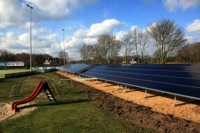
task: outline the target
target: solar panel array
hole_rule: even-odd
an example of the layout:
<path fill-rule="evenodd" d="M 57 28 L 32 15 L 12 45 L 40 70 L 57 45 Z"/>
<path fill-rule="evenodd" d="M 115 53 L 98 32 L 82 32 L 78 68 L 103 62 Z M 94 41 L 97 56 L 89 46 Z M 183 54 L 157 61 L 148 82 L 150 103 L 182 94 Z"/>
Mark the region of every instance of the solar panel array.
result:
<path fill-rule="evenodd" d="M 129 66 L 115 65 L 100 65 L 85 72 L 81 73 L 82 76 L 93 77 L 100 79 L 109 81 L 125 85 L 133 86 L 151 90 L 162 92 L 175 95 L 180 96 L 196 99 L 200 100 L 200 65 L 161 65 L 157 64 L 155 65 L 133 65 Z"/>
<path fill-rule="evenodd" d="M 67 72 L 74 74 L 78 73 L 78 72 L 86 69 L 91 67 L 92 66 L 94 65 L 90 64 L 67 64 L 67 65 L 59 67 L 58 70 L 64 71 Z"/>

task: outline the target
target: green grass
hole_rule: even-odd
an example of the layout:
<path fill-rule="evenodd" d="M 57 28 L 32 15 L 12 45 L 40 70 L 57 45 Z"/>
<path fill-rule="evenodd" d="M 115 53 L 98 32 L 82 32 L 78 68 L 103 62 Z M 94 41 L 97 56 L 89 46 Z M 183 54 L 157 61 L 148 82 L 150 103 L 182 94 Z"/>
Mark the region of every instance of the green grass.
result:
<path fill-rule="evenodd" d="M 27 72 L 31 70 L 28 69 L 9 69 L 5 70 L 0 70 L 0 79 L 5 78 L 5 74 L 17 73 L 22 72 Z"/>
<path fill-rule="evenodd" d="M 123 133 L 128 132 L 126 133 L 137 132 L 153 132 L 152 130 L 146 129 L 122 120 L 116 119 L 112 114 L 108 113 L 102 111 L 86 97 L 76 88 L 70 85 L 65 82 L 64 81 L 62 85 L 59 89 L 61 93 L 59 96 L 56 96 L 58 103 L 51 102 L 46 99 L 48 98 L 42 97 L 38 97 L 32 101 L 36 103 L 34 104 L 38 109 L 34 110 L 29 114 L 25 116 L 20 117 L 16 119 L 8 119 L 0 123 L 0 133 L 17 133 L 15 132 L 25 133 L 29 132 L 30 133 L 45 133 L 43 132 L 52 133 L 97 133 Z M 30 81 L 25 84 L 23 89 L 19 96 L 15 97 L 9 97 L 9 95 L 13 85 L 17 82 L 23 79 L 23 77 L 19 78 L 13 78 L 5 79 L 4 81 L 0 82 L 1 86 L 0 91 L 0 103 L 5 102 L 10 103 L 16 100 L 23 99 L 29 94 L 33 91 L 39 80 L 34 79 Z M 58 83 L 60 78 L 52 73 L 47 73 L 45 74 L 41 74 L 38 76 L 45 76 L 49 78 L 53 79 Z"/>
<path fill-rule="evenodd" d="M 31 70 L 27 69 L 8 69 L 6 70 L 0 70 L 0 74 L 7 74 L 14 73 L 23 72 L 27 72 Z"/>

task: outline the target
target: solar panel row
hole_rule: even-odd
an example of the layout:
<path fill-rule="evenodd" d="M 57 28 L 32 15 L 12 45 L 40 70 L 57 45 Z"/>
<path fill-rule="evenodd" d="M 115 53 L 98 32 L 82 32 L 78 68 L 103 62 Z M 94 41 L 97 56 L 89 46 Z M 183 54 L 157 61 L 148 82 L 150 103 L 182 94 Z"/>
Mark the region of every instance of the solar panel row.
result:
<path fill-rule="evenodd" d="M 69 65 L 62 66 L 57 70 L 65 71 L 70 73 L 74 73 L 73 74 L 78 72 L 91 66 L 93 65 L 91 64 L 67 64 Z"/>
<path fill-rule="evenodd" d="M 200 99 L 200 66 L 198 65 L 134 65 L 130 66 L 112 65 L 100 65 L 96 67 L 85 72 L 81 74 L 82 76 L 93 77 L 118 83 L 126 85 L 135 86 L 153 90 L 167 93 L 181 96 L 188 97 L 196 99 Z"/>
<path fill-rule="evenodd" d="M 181 65 L 173 65 L 175 64 L 169 65 L 152 64 L 150 65 L 133 65 L 129 66 L 115 65 L 100 65 L 96 67 L 92 68 L 90 64 L 70 64 L 72 65 L 68 65 L 60 67 L 59 70 L 66 71 L 66 72 L 75 73 L 80 72 L 83 70 L 90 69 L 85 72 L 84 72 L 80 75 L 91 77 L 93 77 L 122 84 L 126 85 L 135 86 L 143 88 L 172 94 L 196 99 L 200 99 L 200 65 L 187 65 L 189 64 Z"/>
<path fill-rule="evenodd" d="M 144 68 L 149 69 L 155 69 L 153 70 L 157 69 L 162 70 L 179 71 L 193 71 L 200 70 L 200 69 L 199 65 L 195 65 L 187 64 L 184 65 L 180 64 L 164 64 L 166 65 L 160 64 L 150 64 L 146 65 L 133 65 L 130 67 L 135 68 L 146 69 Z"/>
<path fill-rule="evenodd" d="M 192 78 L 196 79 L 194 78 L 200 79 L 200 70 L 194 71 L 180 71 L 179 69 L 175 71 L 172 67 L 170 70 L 154 69 L 155 70 L 146 68 L 145 69 L 141 67 L 142 68 L 137 68 L 133 65 L 134 66 L 105 66 L 101 65 L 97 67 L 96 70 L 113 71 L 117 70 L 115 71 L 122 73 L 136 74 L 140 74 L 151 75 L 157 76 L 161 75 L 166 77 L 170 76 L 171 77 L 177 77 L 188 78 Z"/>

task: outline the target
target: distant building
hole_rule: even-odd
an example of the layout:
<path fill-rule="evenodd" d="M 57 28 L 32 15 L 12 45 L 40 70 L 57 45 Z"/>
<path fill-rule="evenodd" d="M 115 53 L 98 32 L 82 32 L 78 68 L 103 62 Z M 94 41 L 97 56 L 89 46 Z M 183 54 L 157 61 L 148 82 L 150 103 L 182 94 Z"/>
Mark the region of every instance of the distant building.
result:
<path fill-rule="evenodd" d="M 61 62 L 59 58 L 47 58 L 49 59 L 45 60 L 46 61 L 42 63 L 45 65 L 57 65 L 55 66 L 60 65 L 61 65 Z"/>
<path fill-rule="evenodd" d="M 137 60 L 136 62 L 133 58 L 130 62 L 130 64 L 136 64 L 137 62 Z"/>

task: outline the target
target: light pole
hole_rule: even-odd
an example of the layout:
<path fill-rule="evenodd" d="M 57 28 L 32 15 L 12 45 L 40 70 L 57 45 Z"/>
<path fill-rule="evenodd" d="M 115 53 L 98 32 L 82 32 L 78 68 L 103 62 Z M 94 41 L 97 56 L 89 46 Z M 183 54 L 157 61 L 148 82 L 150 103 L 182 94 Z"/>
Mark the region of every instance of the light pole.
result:
<path fill-rule="evenodd" d="M 27 4 L 27 7 L 31 8 L 30 9 L 30 71 L 32 71 L 32 24 L 31 26 L 32 20 L 32 11 L 33 7 Z"/>
<path fill-rule="evenodd" d="M 64 64 L 65 66 L 65 49 L 64 38 L 64 34 L 65 30 L 63 29 L 62 28 L 63 32 L 63 50 L 64 48 L 63 54 L 63 58 Z"/>

